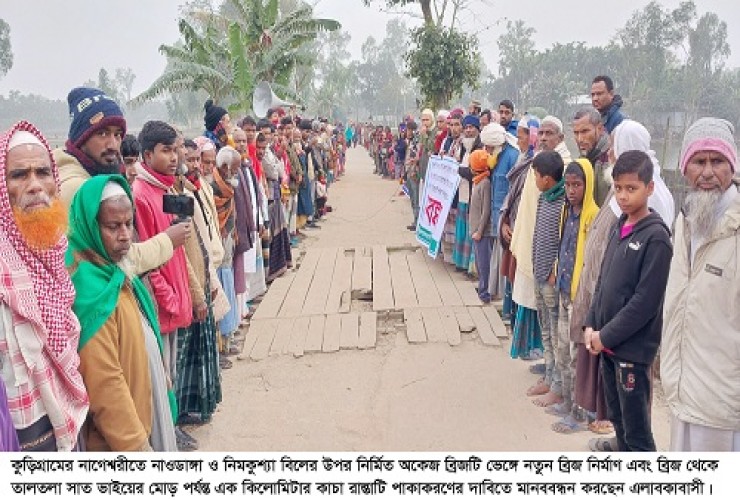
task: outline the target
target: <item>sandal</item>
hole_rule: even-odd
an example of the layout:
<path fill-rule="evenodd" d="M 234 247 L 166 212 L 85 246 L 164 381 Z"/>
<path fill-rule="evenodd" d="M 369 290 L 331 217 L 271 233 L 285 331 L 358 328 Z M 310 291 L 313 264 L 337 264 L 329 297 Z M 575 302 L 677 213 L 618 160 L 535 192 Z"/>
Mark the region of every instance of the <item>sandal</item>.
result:
<path fill-rule="evenodd" d="M 616 438 L 591 438 L 588 443 L 589 448 L 591 451 L 612 452 L 617 452 Z"/>
<path fill-rule="evenodd" d="M 607 420 L 594 420 L 588 424 L 588 428 L 592 433 L 603 435 L 610 434 L 614 432 L 613 424 Z"/>
<path fill-rule="evenodd" d="M 570 414 L 570 410 L 566 410 L 563 406 L 563 402 L 557 403 L 547 406 L 545 410 L 545 413 L 556 416 L 567 418 Z"/>
<path fill-rule="evenodd" d="M 222 357 L 219 361 L 219 365 L 221 369 L 228 369 L 232 368 L 233 364 L 230 360 L 227 359 Z"/>
<path fill-rule="evenodd" d="M 579 421 L 574 418 L 570 415 L 568 415 L 559 421 L 552 424 L 551 429 L 555 432 L 563 434 L 570 434 L 578 432 L 585 431 L 587 427 L 584 422 Z"/>

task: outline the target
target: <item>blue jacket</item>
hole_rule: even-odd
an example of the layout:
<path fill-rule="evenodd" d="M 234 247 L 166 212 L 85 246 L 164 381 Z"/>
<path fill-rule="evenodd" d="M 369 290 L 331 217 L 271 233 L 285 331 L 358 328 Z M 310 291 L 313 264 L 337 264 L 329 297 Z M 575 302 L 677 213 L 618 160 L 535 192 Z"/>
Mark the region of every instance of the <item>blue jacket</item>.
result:
<path fill-rule="evenodd" d="M 498 156 L 497 163 L 492 175 L 491 182 L 492 193 L 491 194 L 491 217 L 492 227 L 494 234 L 498 234 L 498 224 L 501 208 L 509 189 L 509 183 L 507 176 L 512 167 L 516 164 L 519 154 L 517 149 L 507 142 Z"/>
<path fill-rule="evenodd" d="M 611 105 L 605 112 L 601 113 L 605 129 L 609 134 L 626 118 L 620 110 L 624 102 L 619 94 L 615 95 Z"/>
<path fill-rule="evenodd" d="M 506 129 L 505 127 L 506 131 L 507 132 L 515 136 L 517 136 L 517 130 L 519 121 L 517 120 L 513 120 L 507 125 Z"/>

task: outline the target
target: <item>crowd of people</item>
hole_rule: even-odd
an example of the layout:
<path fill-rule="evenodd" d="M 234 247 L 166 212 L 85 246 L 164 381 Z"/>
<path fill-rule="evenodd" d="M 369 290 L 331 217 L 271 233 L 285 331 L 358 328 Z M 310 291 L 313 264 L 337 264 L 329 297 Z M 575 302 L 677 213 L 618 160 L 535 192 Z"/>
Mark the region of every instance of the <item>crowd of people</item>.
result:
<path fill-rule="evenodd" d="M 736 170 L 737 151 L 732 124 L 719 118 L 701 118 L 687 129 L 680 156 L 680 167 L 690 191 L 677 218 L 674 199 L 664 180 L 647 128 L 623 115 L 623 102 L 609 76 L 597 76 L 591 84 L 592 106 L 577 110 L 570 122 L 579 154 L 573 157 L 565 142 L 565 126 L 560 118 L 523 113 L 518 120 L 512 100 L 502 99 L 497 110 L 485 110 L 474 100 L 467 109 L 423 110 L 418 121 L 407 115 L 395 136 L 389 127 L 366 125 L 364 140 L 379 175 L 402 182 L 411 204 L 413 220 L 407 229 L 415 231 L 424 197 L 423 183 L 431 155 L 451 157 L 458 163 L 461 180 L 444 228 L 441 245 L 444 262 L 478 281 L 477 292 L 482 303 L 502 299 L 504 321 L 512 327 L 511 357 L 542 361 L 529 366 L 538 379 L 527 391 L 534 405 L 559 418 L 551 427 L 558 433 L 590 432 L 616 436 L 590 438 L 588 445 L 593 451 L 655 451 L 650 418 L 654 364 L 662 341 L 659 367 L 665 396 L 671 410 L 671 450 L 740 451 L 740 394 L 734 375 L 739 368 L 740 324 L 736 305 L 740 303 L 739 255 L 740 200 Z"/>
<path fill-rule="evenodd" d="M 265 119 L 242 118 L 235 127 L 225 109 L 206 101 L 203 136 L 189 139 L 165 121 L 148 121 L 137 136 L 126 135 L 127 123 L 117 103 L 98 89 L 76 88 L 68 95 L 71 123 L 66 145 L 52 152 L 41 132 L 28 122 L 18 122 L 0 138 L 0 450 L 178 451 L 197 449 L 197 443 L 181 426 L 208 422 L 222 397 L 220 372 L 230 367 L 240 324 L 252 314 L 251 304 L 293 264 L 293 249 L 332 209 L 326 202 L 327 188 L 345 172 L 345 148 L 364 145 L 374 160 L 377 174 L 397 180 L 410 200 L 414 231 L 424 202 L 424 179 L 432 154 L 450 157 L 459 163 L 460 184 L 444 228 L 441 247 L 444 261 L 460 272 L 477 277 L 480 301 L 503 300 L 503 317 L 512 327 L 511 357 L 545 361 L 529 367 L 539 378 L 526 393 L 544 411 L 560 418 L 551 427 L 556 432 L 616 433 L 614 438 L 593 438 L 588 446 L 599 451 L 652 451 L 656 448 L 650 423 L 654 362 L 660 349 L 660 376 L 671 415 L 671 450 L 740 451 L 740 394 L 737 382 L 740 323 L 740 201 L 733 125 L 719 118 L 700 118 L 686 130 L 679 163 L 690 190 L 678 217 L 645 126 L 624 116 L 611 79 L 599 75 L 591 84 L 592 107 L 581 109 L 570 120 L 580 155 L 574 159 L 564 142 L 565 126 L 557 116 L 517 115 L 513 102 L 504 98 L 496 110 L 483 110 L 475 100 L 467 110 L 422 110 L 419 123 L 407 116 L 395 138 L 389 129 L 354 123 L 344 128 L 271 110 Z"/>
<path fill-rule="evenodd" d="M 239 353 L 234 341 L 269 284 L 293 265 L 292 251 L 332 208 L 326 203 L 329 185 L 344 174 L 346 131 L 323 120 L 302 119 L 277 108 L 260 120 L 246 116 L 234 127 L 227 111 L 208 100 L 205 105 L 203 135 L 189 139 L 166 121 L 148 121 L 136 137 L 127 134 L 127 124 L 119 105 L 99 89 L 79 87 L 68 94 L 71 123 L 65 146 L 52 151 L 41 132 L 23 120 L 4 133 L 0 141 L 0 317 L 0 450 L 47 451 L 187 451 L 197 449 L 197 442 L 181 426 L 208 423 L 222 398 L 221 371 L 233 366 L 229 357 Z"/>

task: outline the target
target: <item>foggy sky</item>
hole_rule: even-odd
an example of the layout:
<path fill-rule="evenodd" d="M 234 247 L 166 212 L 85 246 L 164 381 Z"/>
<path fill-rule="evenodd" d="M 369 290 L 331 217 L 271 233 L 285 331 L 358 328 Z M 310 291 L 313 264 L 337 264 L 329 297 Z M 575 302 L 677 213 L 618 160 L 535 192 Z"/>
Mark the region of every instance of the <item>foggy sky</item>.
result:
<path fill-rule="evenodd" d="M 161 43 L 172 44 L 178 39 L 177 20 L 181 0 L 130 0 L 117 2 L 85 0 L 0 0 L 0 17 L 10 25 L 14 64 L 9 73 L 0 80 L 0 94 L 7 95 L 10 90 L 39 94 L 53 99 L 64 99 L 69 90 L 89 79 L 96 80 L 100 67 L 104 67 L 112 74 L 117 67 L 131 67 L 136 75 L 133 96 L 142 92 L 160 75 L 165 66 L 165 58 L 157 50 Z M 537 30 L 534 39 L 537 49 L 544 49 L 556 42 L 584 41 L 588 45 L 605 45 L 634 11 L 649 2 L 638 0 L 529 0 L 475 0 L 471 11 L 463 14 L 461 27 L 479 35 L 481 52 L 489 69 L 495 72 L 498 55 L 495 39 L 505 31 L 506 20 L 520 19 Z M 379 11 L 382 0 L 365 9 L 361 0 L 317 0 L 316 16 L 335 18 L 351 36 L 350 50 L 355 58 L 360 58 L 360 46 L 370 34 L 380 41 L 384 37 L 385 25 L 393 16 Z M 699 16 L 708 11 L 717 13 L 728 24 L 728 39 L 732 53 L 725 64 L 730 67 L 740 67 L 740 11 L 735 0 L 695 0 Z M 664 7 L 675 8 L 681 0 L 659 0 Z M 404 15 L 409 25 L 418 25 L 420 20 Z"/>

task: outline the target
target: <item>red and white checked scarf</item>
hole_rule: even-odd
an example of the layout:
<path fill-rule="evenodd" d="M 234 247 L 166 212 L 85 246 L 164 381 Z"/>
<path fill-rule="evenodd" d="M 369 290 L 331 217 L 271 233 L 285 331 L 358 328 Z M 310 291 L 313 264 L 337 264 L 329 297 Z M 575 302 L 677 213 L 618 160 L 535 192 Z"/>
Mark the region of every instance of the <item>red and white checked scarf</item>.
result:
<path fill-rule="evenodd" d="M 45 411 L 52 420 L 59 449 L 66 448 L 70 441 L 74 447 L 79 429 L 87 413 L 88 399 L 82 378 L 78 371 L 79 361 L 77 350 L 80 330 L 79 323 L 71 308 L 75 294 L 73 284 L 63 263 L 68 241 L 63 236 L 57 245 L 48 250 L 35 252 L 29 248 L 15 223 L 6 185 L 6 160 L 9 140 L 17 130 L 27 131 L 38 137 L 49 153 L 54 178 L 59 188 L 59 175 L 46 140 L 34 126 L 22 120 L 0 138 L 0 304 L 5 304 L 12 312 L 11 332 L 5 330 L 5 338 L 0 347 L 7 352 L 16 375 L 13 386 L 7 384 L 10 407 L 16 425 L 34 422 L 40 411 Z M 17 329 L 24 331 L 22 337 L 16 334 Z"/>

